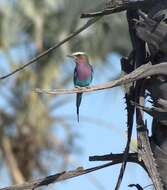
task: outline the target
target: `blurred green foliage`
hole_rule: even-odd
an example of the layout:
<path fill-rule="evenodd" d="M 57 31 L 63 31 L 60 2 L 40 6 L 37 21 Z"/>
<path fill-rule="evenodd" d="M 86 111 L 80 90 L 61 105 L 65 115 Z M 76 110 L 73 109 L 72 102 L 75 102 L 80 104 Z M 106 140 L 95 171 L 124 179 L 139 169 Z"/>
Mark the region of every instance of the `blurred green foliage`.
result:
<path fill-rule="evenodd" d="M 9 174 L 14 183 L 19 183 L 25 180 L 31 179 L 35 174 L 42 173 L 46 173 L 50 170 L 48 163 L 57 160 L 54 167 L 67 166 L 69 153 L 74 150 L 73 141 L 75 136 L 70 128 L 70 124 L 65 116 L 60 118 L 53 115 L 53 110 L 57 109 L 69 101 L 61 97 L 56 97 L 52 98 L 32 93 L 32 89 L 37 87 L 50 89 L 49 88 L 59 87 L 68 85 L 71 78 L 70 72 L 67 74 L 62 74 L 61 66 L 65 60 L 65 56 L 70 53 L 76 51 L 86 51 L 94 59 L 105 59 L 106 55 L 114 51 L 123 55 L 127 54 L 130 47 L 127 28 L 126 19 L 124 14 L 116 14 L 118 15 L 107 16 L 93 26 L 65 44 L 55 52 L 48 55 L 29 68 L 0 83 L 1 90 L 0 101 L 4 103 L 0 110 L 1 143 L 0 147 L 2 164 L 6 164 L 9 170 Z M 86 21 L 80 19 L 80 14 L 84 11 L 98 10 L 105 7 L 105 1 L 99 0 L 39 0 L 7 0 L 1 2 L 0 11 L 0 42 L 1 54 L 5 59 L 5 64 L 0 64 L 1 71 L 5 72 L 13 70 L 21 64 L 40 53 L 61 40 Z M 56 131 L 58 125 L 63 127 L 66 141 L 61 140 L 52 130 Z"/>

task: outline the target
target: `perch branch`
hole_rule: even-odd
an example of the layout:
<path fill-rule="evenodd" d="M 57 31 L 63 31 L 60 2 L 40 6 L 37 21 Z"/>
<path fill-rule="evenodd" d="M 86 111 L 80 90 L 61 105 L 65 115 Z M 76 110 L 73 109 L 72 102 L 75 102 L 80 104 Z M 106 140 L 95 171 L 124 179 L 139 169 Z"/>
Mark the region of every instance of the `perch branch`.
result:
<path fill-rule="evenodd" d="M 0 77 L 0 81 L 1 80 L 5 79 L 18 72 L 29 66 L 39 60 L 43 57 L 52 52 L 68 41 L 86 29 L 99 20 L 102 17 L 95 17 L 97 18 L 93 18 L 87 21 L 84 25 L 79 28 L 74 32 L 70 34 L 64 39 L 58 43 L 54 45 L 34 58 L 29 61 L 23 65 L 19 67 L 15 70 L 11 72 L 10 73 Z"/>
<path fill-rule="evenodd" d="M 94 86 L 88 87 L 77 88 L 69 89 L 57 89 L 53 90 L 37 89 L 39 88 L 35 89 L 36 94 L 37 93 L 42 93 L 54 95 L 70 94 L 82 92 L 90 92 L 107 89 L 112 88 L 118 86 L 136 81 L 140 79 L 146 78 L 150 76 L 157 75 L 167 75 L 167 62 L 166 62 L 155 65 L 147 64 L 141 66 L 129 74 L 126 75 L 116 80 L 114 80 L 110 82 Z"/>

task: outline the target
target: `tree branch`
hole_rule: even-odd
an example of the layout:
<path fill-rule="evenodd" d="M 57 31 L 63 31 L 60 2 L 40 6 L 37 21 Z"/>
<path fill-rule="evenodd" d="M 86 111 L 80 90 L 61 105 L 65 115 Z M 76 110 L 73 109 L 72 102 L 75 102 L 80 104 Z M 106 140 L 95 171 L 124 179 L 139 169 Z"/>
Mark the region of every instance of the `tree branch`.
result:
<path fill-rule="evenodd" d="M 77 168 L 76 170 L 65 172 L 65 171 L 54 175 L 48 176 L 44 178 L 35 180 L 31 182 L 27 182 L 23 184 L 19 185 L 15 185 L 8 187 L 0 189 L 1 190 L 28 190 L 32 189 L 33 190 L 39 187 L 45 186 L 50 184 L 65 180 L 90 173 L 94 171 L 98 170 L 117 164 L 121 163 L 123 159 L 123 154 L 111 154 L 109 155 L 105 155 L 106 158 L 107 156 L 109 160 L 110 157 L 111 162 L 98 166 L 86 169 L 84 169 L 81 167 Z M 141 162 L 137 161 L 137 154 L 135 153 L 129 155 L 128 160 L 130 162 L 139 163 Z M 94 157 L 90 157 L 90 160 L 96 159 L 98 157 L 96 156 Z"/>
<path fill-rule="evenodd" d="M 121 160 L 123 158 L 123 154 L 122 153 L 118 154 L 114 154 L 110 153 L 111 154 L 102 155 L 98 156 L 100 155 L 91 156 L 89 157 L 89 161 L 106 161 L 117 160 Z M 128 157 L 129 161 L 130 162 L 134 162 L 139 163 L 138 157 L 138 153 L 129 153 Z"/>
<path fill-rule="evenodd" d="M 64 39 L 58 43 L 54 45 L 34 58 L 29 61 L 23 65 L 19 67 L 15 70 L 11 72 L 8 74 L 1 76 L 0 79 L 1 80 L 5 79 L 18 72 L 29 66 L 39 60 L 43 57 L 55 50 L 68 41 L 86 29 L 99 20 L 102 17 L 95 17 L 97 18 L 93 18 L 87 21 L 84 25 L 79 28 L 74 32 L 69 35 Z"/>
<path fill-rule="evenodd" d="M 114 80 L 110 82 L 94 86 L 88 87 L 77 88 L 69 89 L 57 89 L 53 90 L 37 89 L 39 88 L 35 89 L 36 94 L 37 93 L 42 93 L 54 95 L 72 94 L 82 92 L 90 92 L 107 89 L 112 88 L 118 86 L 136 81 L 140 79 L 146 78 L 150 76 L 159 75 L 167 75 L 167 62 L 166 62 L 155 65 L 147 64 L 141 66 L 129 74 L 126 75 L 116 80 Z"/>
<path fill-rule="evenodd" d="M 110 153 L 112 154 L 103 155 L 99 156 L 99 155 L 94 156 L 90 156 L 89 159 L 89 161 L 109 161 L 113 160 L 117 161 L 116 160 L 120 161 L 120 164 L 123 160 L 124 153 L 123 155 L 123 153 L 119 154 L 114 154 Z M 138 158 L 138 153 L 129 153 L 127 158 L 127 162 L 130 162 L 139 164 L 141 166 L 147 171 L 145 166 L 142 160 L 140 161 Z"/>
<path fill-rule="evenodd" d="M 92 17 L 103 16 L 111 14 L 120 12 L 125 10 L 134 8 L 137 9 L 135 8 L 140 8 L 140 9 L 149 5 L 150 3 L 151 5 L 152 0 L 140 0 L 136 1 L 126 0 L 113 0 L 115 1 L 110 1 L 107 5 L 105 9 L 97 12 L 86 13 L 82 13 L 81 16 L 81 18 L 88 18 Z"/>

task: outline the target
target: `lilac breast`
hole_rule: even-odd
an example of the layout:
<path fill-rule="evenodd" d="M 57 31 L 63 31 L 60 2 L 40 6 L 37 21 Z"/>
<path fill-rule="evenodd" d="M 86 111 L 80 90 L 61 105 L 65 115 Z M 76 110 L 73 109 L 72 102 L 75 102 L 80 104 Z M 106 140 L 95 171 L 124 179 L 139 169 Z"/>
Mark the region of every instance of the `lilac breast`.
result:
<path fill-rule="evenodd" d="M 79 63 L 78 65 L 77 63 L 77 69 L 76 67 L 77 71 L 77 76 L 78 80 L 87 80 L 89 77 L 90 79 L 90 77 L 92 73 L 91 66 L 87 64 L 83 63 Z"/>

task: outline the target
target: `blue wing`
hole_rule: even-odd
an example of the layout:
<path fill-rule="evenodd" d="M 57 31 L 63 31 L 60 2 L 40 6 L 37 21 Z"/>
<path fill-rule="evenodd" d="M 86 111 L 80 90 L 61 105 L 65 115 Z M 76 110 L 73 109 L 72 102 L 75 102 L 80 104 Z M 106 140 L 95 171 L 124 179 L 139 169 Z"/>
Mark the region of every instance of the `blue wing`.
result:
<path fill-rule="evenodd" d="M 77 84 L 77 71 L 76 66 L 74 70 L 74 74 L 73 81 L 75 86 L 77 86 L 76 82 Z"/>
<path fill-rule="evenodd" d="M 93 79 L 93 75 L 94 73 L 92 65 L 89 64 L 91 69 L 91 82 Z"/>

